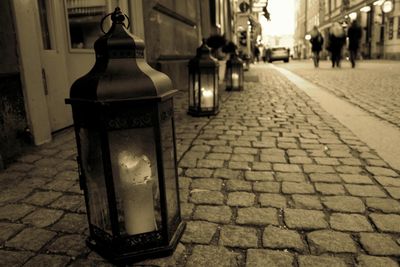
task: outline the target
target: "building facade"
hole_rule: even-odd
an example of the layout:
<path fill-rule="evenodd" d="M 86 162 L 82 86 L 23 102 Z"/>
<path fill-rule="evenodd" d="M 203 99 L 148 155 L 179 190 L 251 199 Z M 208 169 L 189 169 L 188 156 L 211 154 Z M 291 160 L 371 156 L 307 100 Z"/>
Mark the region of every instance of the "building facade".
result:
<path fill-rule="evenodd" d="M 301 0 L 297 2 L 297 12 L 296 20 L 297 24 L 296 31 L 296 43 L 301 44 L 305 53 L 302 58 L 306 58 L 311 55 L 308 42 L 304 39 L 306 34 L 314 25 L 319 27 L 326 40 L 329 33 L 329 28 L 333 22 L 338 22 L 346 29 L 352 19 L 357 19 L 363 30 L 363 34 L 360 49 L 361 57 L 369 59 L 400 59 L 400 0 Z M 325 50 L 323 54 L 328 54 Z"/>
<path fill-rule="evenodd" d="M 117 6 L 130 18 L 131 25 L 129 29 L 133 34 L 142 38 L 146 44 L 146 58 L 151 66 L 168 74 L 171 78 L 175 89 L 187 90 L 187 64 L 189 59 L 193 57 L 202 39 L 215 34 L 223 35 L 230 40 L 234 34 L 232 26 L 232 13 L 234 1 L 226 0 L 56 0 L 0 0 L 0 20 L 3 25 L 0 30 L 0 55 L 2 59 L 0 65 L 0 77 L 1 81 L 0 92 L 0 168 L 2 161 L 12 157 L 19 151 L 11 152 L 10 148 L 15 148 L 29 140 L 37 146 L 50 141 L 53 133 L 72 125 L 72 114 L 69 106 L 65 105 L 64 99 L 68 97 L 71 84 L 79 77 L 87 73 L 93 65 L 95 59 L 93 47 L 94 42 L 110 25 L 109 21 L 99 24 L 102 18 Z"/>

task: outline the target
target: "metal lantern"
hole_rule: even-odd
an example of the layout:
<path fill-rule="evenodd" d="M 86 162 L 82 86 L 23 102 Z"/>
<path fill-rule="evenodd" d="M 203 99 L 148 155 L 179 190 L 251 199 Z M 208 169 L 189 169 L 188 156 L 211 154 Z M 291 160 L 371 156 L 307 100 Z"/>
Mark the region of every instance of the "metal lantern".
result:
<path fill-rule="evenodd" d="M 72 106 L 78 153 L 79 174 L 81 187 L 84 191 L 90 234 L 87 240 L 88 246 L 110 261 L 120 265 L 144 259 L 169 255 L 174 251 L 185 227 L 180 214 L 173 107 L 173 95 L 176 93 L 168 76 L 151 68 L 144 59 L 144 42 L 131 34 L 125 29 L 125 17 L 117 7 L 111 15 L 112 23 L 110 30 L 95 42 L 96 61 L 89 73 L 75 81 L 71 88 L 70 98 L 65 101 Z"/>
<path fill-rule="evenodd" d="M 211 50 L 206 44 L 204 38 L 202 45 L 197 49 L 197 53 L 195 57 L 189 61 L 188 67 L 189 71 L 189 107 L 188 114 L 195 116 L 208 116 L 217 114 L 219 111 L 218 82 L 218 75 L 219 65 L 217 60 L 211 56 Z"/>
<path fill-rule="evenodd" d="M 229 59 L 226 63 L 226 90 L 231 91 L 239 91 L 243 90 L 243 62 L 238 56 L 235 52 L 231 54 Z"/>

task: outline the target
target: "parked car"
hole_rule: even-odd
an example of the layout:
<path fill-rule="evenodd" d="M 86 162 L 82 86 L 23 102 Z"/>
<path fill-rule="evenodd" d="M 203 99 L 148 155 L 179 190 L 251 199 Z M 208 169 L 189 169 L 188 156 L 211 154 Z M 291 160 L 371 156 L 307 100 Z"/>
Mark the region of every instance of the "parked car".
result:
<path fill-rule="evenodd" d="M 283 47 L 276 47 L 272 48 L 268 48 L 266 51 L 265 57 L 267 62 L 272 63 L 273 61 L 277 61 L 282 60 L 286 63 L 289 62 L 290 53 L 290 49 Z"/>

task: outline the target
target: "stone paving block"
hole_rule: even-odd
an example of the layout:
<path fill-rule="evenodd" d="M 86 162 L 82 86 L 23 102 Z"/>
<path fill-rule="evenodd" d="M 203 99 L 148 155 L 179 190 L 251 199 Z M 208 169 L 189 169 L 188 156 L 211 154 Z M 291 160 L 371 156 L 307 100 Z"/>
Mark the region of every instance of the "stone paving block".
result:
<path fill-rule="evenodd" d="M 322 165 L 314 164 L 304 164 L 303 167 L 305 173 L 335 173 L 335 171 L 333 167 L 331 166 Z"/>
<path fill-rule="evenodd" d="M 193 219 L 196 220 L 201 220 L 218 223 L 226 224 L 230 222 L 231 221 L 232 213 L 231 208 L 228 206 L 211 206 L 201 205 L 196 207 L 193 215 Z"/>
<path fill-rule="evenodd" d="M 225 187 L 227 191 L 231 192 L 236 191 L 251 191 L 252 189 L 252 183 L 250 182 L 239 180 L 228 180 L 226 183 Z"/>
<path fill-rule="evenodd" d="M 24 263 L 24 267 L 34 267 L 43 266 L 60 267 L 67 266 L 71 259 L 69 256 L 54 255 L 39 254 L 29 260 L 25 265 Z"/>
<path fill-rule="evenodd" d="M 275 141 L 271 140 L 267 141 L 269 140 L 265 140 L 263 141 L 253 141 L 252 143 L 252 147 L 257 148 L 271 148 L 276 147 Z"/>
<path fill-rule="evenodd" d="M 299 252 L 302 252 L 306 249 L 299 233 L 293 230 L 284 229 L 270 225 L 270 226 L 266 227 L 263 234 L 263 246 L 268 248 L 279 249 L 291 249 L 295 250 Z"/>
<path fill-rule="evenodd" d="M 370 210 L 374 210 L 381 211 L 387 213 L 400 213 L 400 203 L 397 201 L 393 199 L 379 198 L 366 198 L 366 204 Z"/>
<path fill-rule="evenodd" d="M 298 209 L 293 209 L 286 208 L 284 211 L 284 221 L 287 226 L 292 229 L 302 229 L 306 230 L 315 229 L 323 229 L 328 227 L 328 223 L 326 222 L 324 213 L 321 211 L 312 210 Z"/>
<path fill-rule="evenodd" d="M 88 253 L 90 250 L 86 245 L 84 236 L 80 235 L 70 234 L 72 235 L 64 235 L 57 237 L 57 239 L 47 247 L 47 250 L 52 253 L 59 254 L 64 254 L 75 257 Z"/>
<path fill-rule="evenodd" d="M 191 151 L 196 152 L 209 152 L 211 150 L 211 146 L 205 145 L 196 145 L 192 147 L 191 146 Z"/>
<path fill-rule="evenodd" d="M 7 205 L 0 207 L 0 219 L 4 220 L 15 221 L 20 219 L 28 214 L 34 210 L 35 210 L 35 207 L 30 205 L 22 204 L 9 204 L 11 205 Z"/>
<path fill-rule="evenodd" d="M 262 208 L 251 207 L 247 208 L 239 208 L 238 210 L 238 214 L 236 220 L 237 224 L 254 225 L 279 225 L 278 219 L 277 210 L 273 208 Z"/>
<path fill-rule="evenodd" d="M 391 236 L 387 234 L 371 233 L 360 233 L 360 243 L 364 248 L 370 255 L 383 256 L 400 256 L 400 246 L 393 240 Z"/>
<path fill-rule="evenodd" d="M 357 257 L 357 261 L 358 261 L 360 267 L 398 267 L 399 265 L 396 261 L 390 258 L 386 257 L 380 257 L 365 255 L 361 255 Z"/>
<path fill-rule="evenodd" d="M 388 164 L 382 160 L 376 159 L 367 159 L 366 161 L 368 165 L 376 166 L 381 167 L 388 167 Z"/>
<path fill-rule="evenodd" d="M 184 158 L 179 161 L 179 167 L 184 168 L 195 168 L 197 165 L 197 159 L 193 158 L 190 158 L 185 156 Z"/>
<path fill-rule="evenodd" d="M 222 181 L 221 179 L 209 178 L 205 178 L 203 179 L 194 179 L 191 184 L 191 188 L 194 189 L 201 189 L 215 191 L 220 191 L 220 190 L 222 186 Z"/>
<path fill-rule="evenodd" d="M 343 185 L 339 184 L 318 183 L 317 184 L 316 182 L 315 187 L 316 191 L 324 195 L 344 195 L 345 193 L 345 191 Z"/>
<path fill-rule="evenodd" d="M 366 166 L 366 169 L 371 173 L 376 176 L 386 176 L 395 177 L 399 177 L 399 174 L 392 170 L 392 169 L 380 167 L 370 166 Z"/>
<path fill-rule="evenodd" d="M 283 196 L 279 194 L 268 194 L 264 193 L 259 195 L 259 202 L 262 207 L 270 207 L 281 208 L 285 208 L 287 204 L 286 203 L 286 198 Z"/>
<path fill-rule="evenodd" d="M 251 170 L 256 171 L 268 171 L 272 170 L 272 168 L 271 163 L 263 162 L 254 162 L 253 161 Z"/>
<path fill-rule="evenodd" d="M 249 162 L 241 162 L 233 161 L 229 161 L 228 164 L 228 168 L 234 170 L 251 170 L 250 165 L 249 167 Z"/>
<path fill-rule="evenodd" d="M 254 148 L 242 147 L 235 147 L 233 153 L 236 154 L 247 154 L 256 155 L 258 153 L 258 149 Z"/>
<path fill-rule="evenodd" d="M 56 235 L 56 233 L 48 230 L 37 228 L 26 228 L 19 233 L 14 237 L 5 243 L 6 246 L 9 247 L 26 250 L 37 251 L 43 247 L 47 243 Z"/>
<path fill-rule="evenodd" d="M 240 173 L 240 171 L 237 171 L 229 169 L 222 168 L 220 169 L 216 169 L 216 170 L 213 177 L 227 179 L 237 179 L 239 177 Z"/>
<path fill-rule="evenodd" d="M 333 229 L 341 231 L 362 232 L 372 232 L 373 230 L 372 226 L 370 224 L 365 216 L 357 214 L 349 214 L 333 213 L 330 217 L 330 224 L 332 228 Z"/>
<path fill-rule="evenodd" d="M 227 146 L 223 145 L 225 146 L 213 146 L 212 148 L 212 152 L 223 153 L 232 153 L 233 149 L 232 147 Z"/>
<path fill-rule="evenodd" d="M 304 183 L 288 182 L 282 182 L 282 192 L 286 194 L 311 194 L 315 192 L 313 185 L 308 183 Z"/>
<path fill-rule="evenodd" d="M 254 182 L 253 185 L 253 190 L 256 192 L 277 193 L 280 191 L 280 183 L 276 182 Z"/>
<path fill-rule="evenodd" d="M 192 190 L 190 194 L 190 202 L 197 204 L 214 204 L 218 205 L 223 204 L 224 198 L 223 194 L 221 192 L 206 190 L 202 190 L 198 191 Z"/>
<path fill-rule="evenodd" d="M 357 166 L 362 166 L 363 164 L 359 159 L 353 158 L 339 158 L 340 163 L 344 165 Z"/>
<path fill-rule="evenodd" d="M 315 231 L 307 234 L 308 243 L 313 254 L 320 254 L 328 252 L 333 253 L 357 253 L 357 247 L 350 235 L 345 233 L 328 230 L 318 230 L 320 231 Z"/>
<path fill-rule="evenodd" d="M 369 177 L 365 175 L 353 174 L 340 174 L 340 176 L 343 180 L 345 183 L 354 184 L 374 184 L 374 182 Z"/>
<path fill-rule="evenodd" d="M 357 166 L 346 166 L 342 165 L 344 166 L 336 166 L 335 168 L 339 173 L 350 174 L 359 174 L 363 172 L 363 169 Z"/>
<path fill-rule="evenodd" d="M 254 159 L 254 155 L 248 154 L 233 154 L 231 157 L 231 161 L 236 162 L 253 162 L 255 158 Z"/>
<path fill-rule="evenodd" d="M 212 169 L 196 168 L 190 168 L 185 171 L 185 175 L 188 177 L 197 178 L 208 178 L 212 176 L 213 171 Z"/>
<path fill-rule="evenodd" d="M 220 168 L 224 167 L 224 161 L 222 160 L 217 160 L 203 159 L 199 159 L 197 163 L 197 167 L 200 168 L 207 168 L 211 169 Z"/>
<path fill-rule="evenodd" d="M 226 226 L 222 226 L 220 233 L 219 245 L 223 246 L 239 248 L 244 248 L 242 249 L 251 248 L 256 248 L 258 245 L 258 240 L 257 233 L 256 229 L 248 227 L 240 226 L 224 225 Z"/>
<path fill-rule="evenodd" d="M 292 266 L 294 261 L 294 257 L 291 253 L 287 252 L 275 251 L 271 250 L 253 249 L 249 249 L 247 252 L 246 263 L 246 267 L 263 267 L 267 266 L 271 267 Z"/>
<path fill-rule="evenodd" d="M 287 162 L 286 158 L 282 155 L 277 155 L 261 154 L 260 157 L 260 161 L 264 162 L 275 163 L 287 163 Z"/>
<path fill-rule="evenodd" d="M 24 200 L 25 203 L 36 205 L 43 206 L 50 204 L 53 201 L 62 195 L 62 193 L 61 192 L 47 191 L 41 191 L 39 192 L 35 192 L 35 193 Z"/>
<path fill-rule="evenodd" d="M 386 186 L 400 187 L 400 179 L 399 177 L 395 178 L 380 176 L 376 177 L 375 178 L 381 185 Z"/>
<path fill-rule="evenodd" d="M 239 263 L 242 258 L 240 254 L 232 251 L 224 247 L 220 246 L 214 246 L 196 245 L 193 249 L 192 254 L 188 257 L 186 265 L 188 267 L 208 266 L 211 267 L 239 267 L 240 265 Z"/>
<path fill-rule="evenodd" d="M 302 171 L 299 165 L 293 164 L 284 164 L 276 163 L 272 165 L 274 166 L 273 167 L 274 171 L 279 172 L 295 173 L 299 173 L 302 172 Z"/>
<path fill-rule="evenodd" d="M 0 222 L 0 245 L 14 235 L 19 232 L 25 227 L 23 224 L 13 223 L 6 223 Z"/>
<path fill-rule="evenodd" d="M 325 256 L 308 256 L 302 255 L 304 256 L 299 256 L 298 259 L 299 267 L 349 267 L 343 259 L 339 257 Z"/>
<path fill-rule="evenodd" d="M 245 174 L 245 179 L 249 181 L 274 181 L 274 177 L 272 172 L 258 171 L 246 171 Z"/>
<path fill-rule="evenodd" d="M 9 266 L 22 266 L 24 262 L 25 262 L 31 257 L 34 255 L 33 253 L 24 251 L 10 251 L 0 250 L 0 266 L 8 267 Z"/>
<path fill-rule="evenodd" d="M 187 223 L 186 228 L 181 240 L 184 244 L 185 243 L 210 244 L 211 240 L 215 234 L 217 230 L 218 225 L 214 223 L 199 221 L 190 221 L 188 222 Z"/>
<path fill-rule="evenodd" d="M 84 214 L 66 213 L 58 222 L 51 226 L 51 229 L 55 231 L 69 233 L 83 233 L 88 227 L 87 216 Z"/>
<path fill-rule="evenodd" d="M 63 211 L 51 209 L 47 209 L 41 208 L 43 209 L 38 209 L 28 215 L 22 219 L 23 223 L 32 225 L 38 227 L 42 228 L 50 225 L 56 222 L 63 215 Z"/>
<path fill-rule="evenodd" d="M 335 211 L 343 212 L 358 213 L 362 213 L 365 211 L 365 207 L 361 199 L 356 197 L 344 196 L 333 196 L 329 197 L 323 197 L 322 200 L 324 205 L 329 209 Z"/>
<path fill-rule="evenodd" d="M 307 156 L 307 153 L 304 151 L 300 149 L 289 149 L 288 148 L 287 153 L 289 156 L 290 157 L 303 157 Z"/>
<path fill-rule="evenodd" d="M 386 190 L 392 198 L 396 199 L 400 199 L 400 188 L 398 187 L 385 187 Z"/>
<path fill-rule="evenodd" d="M 310 176 L 310 180 L 313 182 L 333 183 L 340 183 L 341 181 L 339 175 L 335 174 L 327 173 L 311 173 Z"/>
<path fill-rule="evenodd" d="M 312 164 L 313 162 L 314 161 L 310 158 L 305 156 L 292 156 L 294 157 L 289 157 L 289 162 L 292 164 Z"/>
<path fill-rule="evenodd" d="M 244 141 L 246 140 L 238 141 L 233 140 L 229 141 L 230 146 L 237 147 L 251 147 L 251 142 L 249 141 Z"/>
<path fill-rule="evenodd" d="M 191 203 L 180 203 L 181 213 L 182 218 L 186 220 L 189 220 L 191 218 L 195 205 Z"/>
<path fill-rule="evenodd" d="M 306 180 L 304 174 L 300 173 L 286 173 L 278 172 L 274 175 L 276 175 L 276 179 L 277 181 L 292 182 L 305 182 Z"/>
<path fill-rule="evenodd" d="M 349 193 L 354 196 L 369 197 L 386 197 L 386 195 L 378 186 L 372 185 L 354 185 L 346 184 L 345 186 Z"/>
<path fill-rule="evenodd" d="M 55 191 L 64 192 L 68 191 L 75 183 L 75 181 L 69 180 L 60 179 L 56 180 L 53 180 L 42 187 L 44 189 Z"/>
<path fill-rule="evenodd" d="M 58 170 L 52 167 L 37 167 L 33 169 L 32 169 L 29 174 L 32 177 L 40 177 L 51 178 L 55 176 L 58 172 Z"/>
<path fill-rule="evenodd" d="M 231 206 L 248 207 L 254 205 L 255 201 L 255 195 L 254 193 L 242 192 L 233 192 L 228 194 L 227 205 Z"/>
<path fill-rule="evenodd" d="M 211 160 L 227 160 L 231 159 L 231 154 L 227 153 L 209 153 L 206 157 L 206 159 Z"/>
<path fill-rule="evenodd" d="M 19 187 L 14 187 L 9 189 L 3 190 L 0 195 L 0 204 L 10 203 L 14 203 L 25 198 L 26 197 L 32 192 L 32 189 L 28 187 L 24 187 L 18 186 Z"/>
<path fill-rule="evenodd" d="M 39 154 L 25 154 L 27 155 L 23 155 L 17 159 L 19 162 L 28 163 L 32 163 L 42 158 L 43 158 L 43 156 Z"/>
<path fill-rule="evenodd" d="M 315 160 L 317 164 L 324 165 L 335 166 L 340 164 L 340 162 L 335 158 L 315 157 L 314 160 Z"/>
<path fill-rule="evenodd" d="M 400 233 L 400 215 L 390 214 L 385 214 L 371 213 L 369 216 L 378 229 L 382 232 L 396 233 Z"/>
<path fill-rule="evenodd" d="M 77 195 L 63 195 L 55 201 L 50 205 L 51 208 L 67 210 L 68 211 L 77 212 L 80 207 L 84 202 L 84 200 L 83 196 Z"/>
<path fill-rule="evenodd" d="M 179 182 L 179 188 L 182 189 L 189 189 L 190 183 L 191 185 L 192 180 L 191 178 L 179 176 L 178 178 Z"/>
<path fill-rule="evenodd" d="M 294 201 L 295 208 L 302 209 L 307 209 L 322 210 L 323 207 L 322 206 L 321 202 L 318 197 L 319 196 L 303 195 L 292 195 L 293 203 Z"/>

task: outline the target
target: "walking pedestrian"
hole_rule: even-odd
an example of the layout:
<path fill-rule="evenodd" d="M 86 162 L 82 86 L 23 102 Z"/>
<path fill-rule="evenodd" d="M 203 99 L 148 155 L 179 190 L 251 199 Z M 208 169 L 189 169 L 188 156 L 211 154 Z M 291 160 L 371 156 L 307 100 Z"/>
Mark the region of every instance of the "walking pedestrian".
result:
<path fill-rule="evenodd" d="M 359 47 L 360 40 L 362 36 L 362 30 L 357 21 L 353 20 L 348 30 L 347 37 L 348 35 L 349 41 L 348 48 L 350 56 L 350 61 L 353 69 L 355 66 L 355 62 L 356 60 Z"/>
<path fill-rule="evenodd" d="M 316 67 L 319 67 L 320 54 L 324 40 L 321 33 L 319 32 L 317 27 L 315 25 L 310 33 L 311 37 L 310 42 L 312 46 L 313 59 L 315 68 Z"/>
<path fill-rule="evenodd" d="M 341 55 L 343 46 L 345 42 L 345 33 L 342 27 L 338 22 L 334 22 L 330 29 L 329 38 L 329 42 L 328 49 L 331 53 L 332 68 L 333 67 L 340 67 Z"/>

